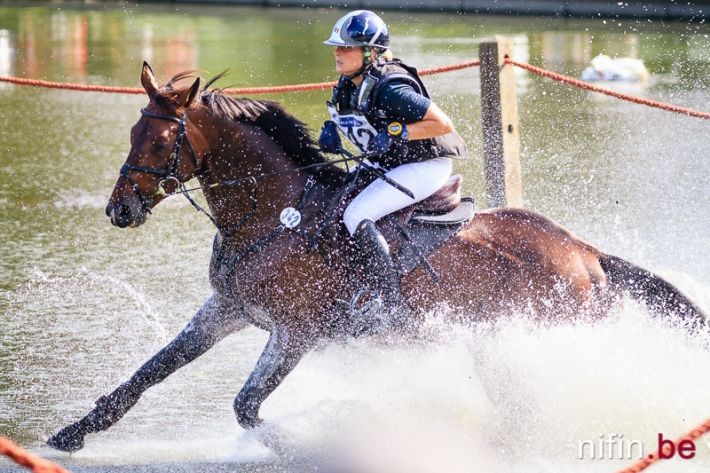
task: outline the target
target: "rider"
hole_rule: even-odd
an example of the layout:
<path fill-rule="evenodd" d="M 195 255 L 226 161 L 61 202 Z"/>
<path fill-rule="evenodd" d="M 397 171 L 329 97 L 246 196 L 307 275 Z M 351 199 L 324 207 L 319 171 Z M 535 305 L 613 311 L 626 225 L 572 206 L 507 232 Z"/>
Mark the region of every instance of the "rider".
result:
<path fill-rule="evenodd" d="M 387 25 L 372 11 L 358 10 L 349 13 L 338 20 L 325 44 L 335 47 L 335 69 L 341 76 L 327 107 L 332 120 L 325 121 L 319 140 L 322 152 L 337 153 L 343 150 L 339 130 L 375 165 L 382 167 L 388 177 L 410 190 L 414 195 L 413 199 L 380 178 L 375 180 L 354 198 L 344 212 L 344 223 L 364 258 L 364 272 L 369 284 L 380 294 L 386 311 L 409 311 L 399 287 L 399 278 L 392 261 L 387 243 L 375 224 L 382 217 L 422 200 L 431 195 L 445 184 L 451 174 L 453 157 L 465 157 L 465 146 L 448 116 L 432 101 L 416 70 L 393 57 L 389 49 L 390 41 Z"/>

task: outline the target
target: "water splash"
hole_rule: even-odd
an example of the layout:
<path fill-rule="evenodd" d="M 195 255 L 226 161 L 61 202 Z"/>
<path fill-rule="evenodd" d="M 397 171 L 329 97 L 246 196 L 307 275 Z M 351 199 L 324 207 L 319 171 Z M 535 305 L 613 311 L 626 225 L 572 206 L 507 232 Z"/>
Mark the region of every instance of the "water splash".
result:
<path fill-rule="evenodd" d="M 436 343 L 386 347 L 365 341 L 332 346 L 308 357 L 264 405 L 263 415 L 277 426 L 279 447 L 290 454 L 324 458 L 333 466 L 333 451 L 337 452 L 337 462 L 348 471 L 386 472 L 485 471 L 546 471 L 550 468 L 568 471 L 613 471 L 634 461 L 630 459 L 579 459 L 580 441 L 597 441 L 602 434 L 616 433 L 643 442 L 647 454 L 655 450 L 657 433 L 674 439 L 708 417 L 710 382 L 701 374 L 710 369 L 710 353 L 702 347 L 710 340 L 692 339 L 659 321 L 652 320 L 645 309 L 631 303 L 606 320 L 593 324 L 569 324 L 544 328 L 520 318 L 470 329 L 441 325 Z M 668 463 L 668 471 L 691 471 L 710 465 L 706 455 L 691 462 Z M 698 449 L 709 446 L 708 440 L 700 440 Z M 266 432 L 267 443 L 274 433 Z"/>

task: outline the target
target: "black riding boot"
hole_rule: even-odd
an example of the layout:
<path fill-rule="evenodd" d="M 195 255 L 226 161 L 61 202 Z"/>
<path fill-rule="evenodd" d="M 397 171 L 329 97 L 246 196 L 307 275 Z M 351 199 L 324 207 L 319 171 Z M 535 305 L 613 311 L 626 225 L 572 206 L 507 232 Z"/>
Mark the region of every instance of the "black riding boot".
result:
<path fill-rule="evenodd" d="M 375 326 L 365 327 L 360 333 L 367 332 L 372 333 L 379 332 L 393 325 L 397 325 L 408 317 L 411 311 L 406 300 L 401 292 L 399 284 L 399 276 L 394 266 L 386 240 L 377 228 L 375 223 L 370 220 L 364 220 L 359 224 L 353 237 L 360 253 L 360 260 L 362 264 L 362 272 L 364 280 L 373 292 L 378 294 L 382 302 L 382 312 L 377 316 L 379 320 L 373 321 Z"/>
<path fill-rule="evenodd" d="M 50 446 L 63 451 L 72 452 L 80 450 L 84 445 L 84 437 L 88 434 L 105 430 L 122 418 L 139 399 L 140 394 L 133 391 L 128 383 L 124 383 L 107 396 L 103 396 L 96 401 L 96 407 L 82 419 L 62 429 L 50 438 L 46 443 Z"/>

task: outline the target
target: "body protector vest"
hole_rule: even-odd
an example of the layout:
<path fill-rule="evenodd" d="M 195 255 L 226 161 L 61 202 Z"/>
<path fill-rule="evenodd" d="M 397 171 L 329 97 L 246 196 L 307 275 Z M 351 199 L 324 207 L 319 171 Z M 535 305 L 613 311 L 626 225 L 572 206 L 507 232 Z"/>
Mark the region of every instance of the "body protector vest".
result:
<path fill-rule="evenodd" d="M 430 97 L 416 70 L 395 59 L 388 61 L 379 59 L 367 68 L 363 81 L 358 87 L 342 76 L 333 91 L 332 99 L 327 103 L 329 114 L 340 130 L 361 152 L 365 153 L 371 140 L 380 132 L 386 129 L 391 122 L 396 120 L 388 114 L 386 104 L 380 103 L 379 98 L 380 93 L 386 86 L 394 81 L 412 86 L 416 92 L 430 99 Z M 445 135 L 423 140 L 397 140 L 387 153 L 370 160 L 388 168 L 412 162 L 418 162 L 439 157 L 465 158 L 466 154 L 465 146 L 459 134 L 453 131 Z"/>

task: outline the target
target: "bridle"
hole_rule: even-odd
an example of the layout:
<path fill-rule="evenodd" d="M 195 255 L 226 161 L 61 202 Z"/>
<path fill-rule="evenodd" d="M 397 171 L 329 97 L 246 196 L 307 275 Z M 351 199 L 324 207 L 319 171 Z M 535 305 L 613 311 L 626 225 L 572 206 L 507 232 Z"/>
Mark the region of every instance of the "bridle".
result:
<path fill-rule="evenodd" d="M 186 112 L 180 117 L 158 114 L 141 109 L 141 114 L 146 117 L 173 122 L 178 124 L 178 130 L 175 142 L 167 164 L 165 168 L 158 168 L 132 165 L 128 163 L 124 163 L 120 170 L 120 176 L 126 178 L 141 204 L 143 212 L 150 214 L 150 201 L 156 197 L 164 197 L 172 194 L 166 192 L 165 185 L 173 180 L 177 187 L 184 191 L 184 183 L 178 179 L 177 174 L 180 162 L 180 158 L 183 141 L 187 142 L 196 172 L 199 172 L 199 166 L 197 156 L 187 134 L 186 121 Z M 157 175 L 162 178 L 158 185 L 158 189 L 153 195 L 147 196 L 143 193 L 137 184 L 130 176 L 131 171 Z M 186 193 L 180 192 L 185 194 L 193 205 L 197 205 Z"/>

